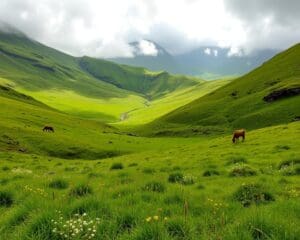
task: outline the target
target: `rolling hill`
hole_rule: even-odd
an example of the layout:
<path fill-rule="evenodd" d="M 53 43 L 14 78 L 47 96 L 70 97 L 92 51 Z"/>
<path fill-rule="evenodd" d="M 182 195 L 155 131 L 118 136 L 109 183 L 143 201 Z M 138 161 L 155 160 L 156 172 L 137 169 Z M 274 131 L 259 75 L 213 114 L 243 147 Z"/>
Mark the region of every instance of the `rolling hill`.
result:
<path fill-rule="evenodd" d="M 164 71 L 156 72 L 152 72 L 144 68 L 121 65 L 104 60 L 85 57 L 78 58 L 68 55 L 39 43 L 31 39 L 16 29 L 9 26 L 7 31 L 0 31 L 0 62 L 1 66 L 0 71 L 0 84 L 7 86 L 34 98 L 55 109 L 75 115 L 105 122 L 115 122 L 120 120 L 122 114 L 137 109 L 147 108 L 151 101 L 157 99 L 161 99 L 168 95 L 178 92 L 184 92 L 184 89 L 199 88 L 205 81 L 191 77 L 176 75 L 172 75 Z M 159 116 L 187 103 L 187 101 L 183 100 L 162 112 L 157 115 Z M 192 98 L 186 98 L 192 100 L 197 98 L 196 91 Z"/>
<path fill-rule="evenodd" d="M 289 122 L 300 119 L 300 78 L 300 48 L 299 44 L 278 55 L 247 75 L 235 80 L 204 81 L 196 78 L 172 75 L 166 72 L 151 72 L 143 68 L 136 68 L 87 57 L 75 58 L 35 42 L 18 31 L 13 30 L 13 34 L 0 33 L 0 239 L 18 240 L 22 239 L 35 240 L 49 239 L 58 240 L 100 239 L 131 240 L 196 240 L 200 239 L 249 240 L 299 240 L 300 184 L 300 121 Z M 247 127 L 246 141 L 233 144 L 228 130 L 234 127 Z M 43 132 L 44 125 L 53 126 L 54 132 Z M 154 137 L 141 136 L 148 131 L 160 136 Z M 165 137 L 177 133 L 183 136 Z M 120 112 L 123 120 L 118 121 Z M 139 135 L 127 130 L 135 130 Z"/>
<path fill-rule="evenodd" d="M 224 128 L 242 128 L 253 129 L 299 120 L 300 112 L 300 64 L 300 44 L 298 44 L 277 55 L 267 62 L 255 70 L 208 94 L 164 116 L 153 123 L 162 126 L 169 124 L 173 124 L 212 127 L 217 126 Z"/>

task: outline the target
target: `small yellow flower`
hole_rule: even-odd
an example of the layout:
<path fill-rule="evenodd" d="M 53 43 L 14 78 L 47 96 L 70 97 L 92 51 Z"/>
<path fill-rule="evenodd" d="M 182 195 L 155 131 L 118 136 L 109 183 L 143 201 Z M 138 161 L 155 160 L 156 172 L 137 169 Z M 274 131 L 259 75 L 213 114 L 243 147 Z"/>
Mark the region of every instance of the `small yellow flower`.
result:
<path fill-rule="evenodd" d="M 159 216 L 155 215 L 157 216 L 153 216 L 153 219 L 157 221 L 158 219 L 159 221 Z"/>
<path fill-rule="evenodd" d="M 164 220 L 167 221 L 168 219 L 168 217 L 164 217 Z"/>
<path fill-rule="evenodd" d="M 150 222 L 152 219 L 152 217 L 149 217 L 145 219 L 147 220 L 145 221 Z"/>

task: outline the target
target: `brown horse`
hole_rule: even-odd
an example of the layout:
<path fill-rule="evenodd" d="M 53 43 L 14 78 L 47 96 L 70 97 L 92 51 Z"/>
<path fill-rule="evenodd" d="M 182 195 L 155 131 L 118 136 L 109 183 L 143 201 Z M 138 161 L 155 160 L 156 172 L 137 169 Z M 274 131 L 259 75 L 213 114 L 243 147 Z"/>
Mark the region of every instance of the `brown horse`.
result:
<path fill-rule="evenodd" d="M 237 138 L 238 141 L 239 137 L 242 137 L 244 142 L 245 138 L 245 131 L 246 133 L 245 129 L 238 129 L 240 130 L 235 130 L 233 134 L 232 142 L 235 143 Z"/>
<path fill-rule="evenodd" d="M 43 129 L 43 131 L 50 132 L 54 132 L 54 128 L 50 126 L 45 126 Z"/>

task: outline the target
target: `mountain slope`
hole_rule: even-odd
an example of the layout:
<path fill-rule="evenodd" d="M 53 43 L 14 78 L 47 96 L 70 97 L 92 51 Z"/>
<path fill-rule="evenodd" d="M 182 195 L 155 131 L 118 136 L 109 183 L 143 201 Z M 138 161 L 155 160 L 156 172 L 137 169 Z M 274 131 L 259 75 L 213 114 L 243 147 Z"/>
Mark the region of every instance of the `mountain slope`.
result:
<path fill-rule="evenodd" d="M 119 88 L 128 90 L 136 92 L 145 95 L 150 98 L 157 97 L 162 95 L 176 90 L 181 88 L 188 87 L 196 85 L 200 82 L 203 82 L 203 80 L 182 76 L 173 76 L 166 72 L 151 72 L 144 68 L 131 67 L 126 65 L 121 65 L 117 64 L 104 60 L 87 57 L 82 57 L 79 61 L 81 68 L 93 76 L 98 79 L 114 85 Z"/>
<path fill-rule="evenodd" d="M 128 44 L 133 48 L 133 52 L 134 56 L 132 57 L 124 57 L 114 58 L 108 59 L 120 64 L 126 64 L 126 65 L 143 67 L 155 71 L 167 71 L 174 74 L 182 73 L 179 70 L 180 66 L 179 65 L 173 56 L 157 43 L 150 40 L 142 40 L 138 42 L 132 42 Z M 140 47 L 142 41 L 149 45 L 153 48 L 153 53 L 148 54 L 143 52 L 141 45 Z"/>
<path fill-rule="evenodd" d="M 246 56 L 243 52 L 233 55 L 229 56 L 230 50 L 229 48 L 224 48 L 209 46 L 198 48 L 186 53 L 175 56 L 176 61 L 180 64 L 183 74 L 187 74 L 210 77 L 230 75 L 239 75 L 244 74 L 254 69 L 260 65 L 267 60 L 274 56 L 278 51 L 269 49 L 258 50 Z"/>
<path fill-rule="evenodd" d="M 87 57 L 76 58 L 48 47 L 33 40 L 11 27 L 10 32 L 0 31 L 0 83 L 1 83 L 29 96 L 33 97 L 53 108 L 79 116 L 98 120 L 106 122 L 114 122 L 119 121 L 122 114 L 136 109 L 146 108 L 145 102 L 151 100 L 161 98 L 176 91 L 181 91 L 186 88 L 196 87 L 204 81 L 195 78 L 182 76 L 175 76 L 165 72 L 151 72 L 143 68 L 132 67 L 118 64 L 100 59 L 95 59 Z"/>
<path fill-rule="evenodd" d="M 212 46 L 205 46 L 197 48 L 185 53 L 174 55 L 171 54 L 158 44 L 149 40 L 142 40 L 146 41 L 153 46 L 157 53 L 152 55 L 147 55 L 143 54 L 140 46 L 140 42 L 134 42 L 129 44 L 133 47 L 133 57 L 113 58 L 111 60 L 117 63 L 143 67 L 156 71 L 160 71 L 164 70 L 174 74 L 183 74 L 197 76 L 208 79 L 212 79 L 219 78 L 223 76 L 234 76 L 244 74 L 252 70 L 275 55 L 279 51 L 271 49 L 266 49 L 258 50 L 248 55 L 247 55 L 242 52 L 230 55 L 231 52 L 229 48 L 223 48 Z"/>
<path fill-rule="evenodd" d="M 300 43 L 293 47 L 279 54 L 258 68 L 248 74 L 233 81 L 227 85 L 176 110 L 155 121 L 153 124 L 163 125 L 163 123 L 176 124 L 185 124 L 203 126 L 213 126 L 217 125 L 226 128 L 246 128 L 250 129 L 263 127 L 292 121 L 299 118 L 300 114 L 300 50 Z"/>

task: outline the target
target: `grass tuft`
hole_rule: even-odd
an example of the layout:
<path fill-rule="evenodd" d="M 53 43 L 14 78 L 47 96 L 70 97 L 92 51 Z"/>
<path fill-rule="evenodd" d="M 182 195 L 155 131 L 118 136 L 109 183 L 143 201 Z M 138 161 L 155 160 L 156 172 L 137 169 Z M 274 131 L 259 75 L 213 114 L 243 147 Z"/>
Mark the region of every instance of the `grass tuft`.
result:
<path fill-rule="evenodd" d="M 123 164 L 121 163 L 113 163 L 111 167 L 109 168 L 112 170 L 120 170 L 124 168 Z"/>
<path fill-rule="evenodd" d="M 158 192 L 160 193 L 165 192 L 166 187 L 165 186 L 163 183 L 155 181 L 151 181 L 153 182 L 148 182 L 143 188 L 143 190 L 148 191 L 154 192 Z"/>
<path fill-rule="evenodd" d="M 188 224 L 180 220 L 171 220 L 166 223 L 166 228 L 169 236 L 176 239 L 190 239 L 190 234 L 191 230 Z"/>
<path fill-rule="evenodd" d="M 0 191 L 0 206 L 3 207 L 10 207 L 13 203 L 14 202 L 12 193 L 7 191 Z"/>
<path fill-rule="evenodd" d="M 51 188 L 58 189 L 64 189 L 68 188 L 69 185 L 68 182 L 62 179 L 54 179 L 56 180 L 52 180 L 49 184 L 50 189 Z"/>
<path fill-rule="evenodd" d="M 257 175 L 256 171 L 251 168 L 251 167 L 243 165 L 239 165 L 234 167 L 232 167 L 234 168 L 230 171 L 229 176 L 234 177 L 242 177 L 253 176 Z"/>
<path fill-rule="evenodd" d="M 168 181 L 171 183 L 178 183 L 183 181 L 183 177 L 184 177 L 182 173 L 178 172 L 174 173 L 171 173 L 168 178 Z"/>
<path fill-rule="evenodd" d="M 248 207 L 253 204 L 257 205 L 263 203 L 267 203 L 275 200 L 274 196 L 270 193 L 264 190 L 264 189 L 261 185 L 257 184 L 245 184 L 247 185 L 242 185 L 234 194 L 234 199 L 240 202 L 244 207 Z"/>
<path fill-rule="evenodd" d="M 206 170 L 203 174 L 204 177 L 217 176 L 221 174 L 216 170 Z"/>
<path fill-rule="evenodd" d="M 93 193 L 92 189 L 89 185 L 85 184 L 81 184 L 79 185 L 78 185 L 72 188 L 69 194 L 70 196 L 81 197 L 85 196 L 89 194 L 92 194 Z"/>

